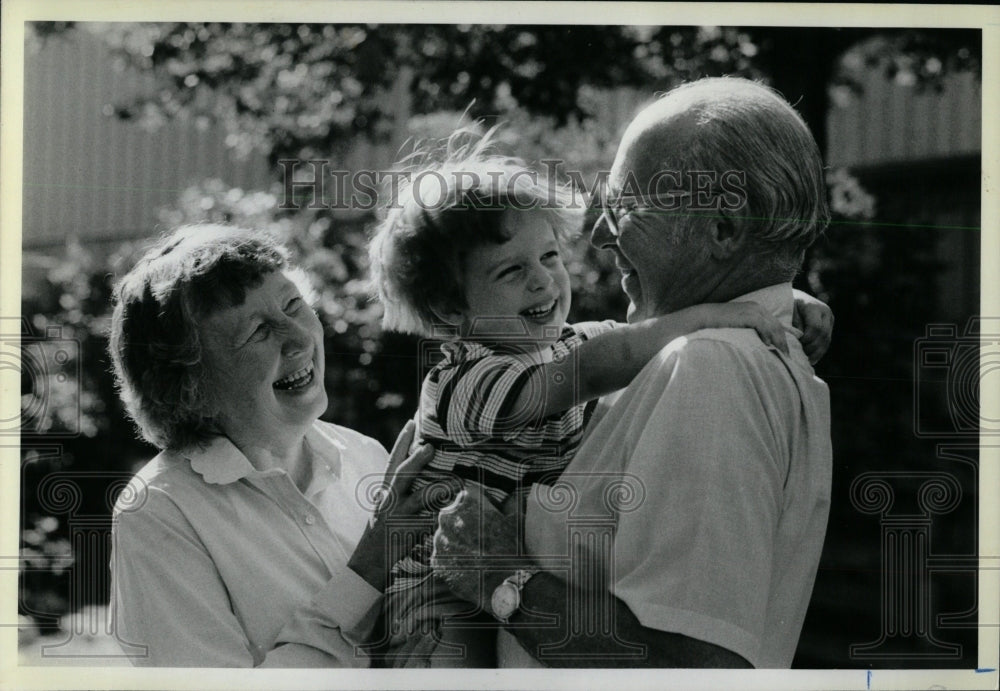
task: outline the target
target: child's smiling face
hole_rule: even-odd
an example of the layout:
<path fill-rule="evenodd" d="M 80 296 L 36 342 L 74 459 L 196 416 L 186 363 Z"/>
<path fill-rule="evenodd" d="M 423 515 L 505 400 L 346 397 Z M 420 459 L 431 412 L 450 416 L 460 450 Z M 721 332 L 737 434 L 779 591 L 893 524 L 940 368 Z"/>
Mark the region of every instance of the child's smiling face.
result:
<path fill-rule="evenodd" d="M 510 236 L 509 240 L 501 244 L 486 243 L 470 250 L 465 261 L 465 293 L 467 309 L 462 312 L 462 334 L 476 339 L 480 329 L 472 329 L 478 318 L 501 318 L 489 323 L 490 333 L 516 336 L 524 333 L 528 339 L 544 344 L 555 341 L 566 321 L 571 301 L 569 276 L 562 259 L 562 250 L 554 232 L 543 214 L 536 211 L 519 211 L 504 213 L 503 228 Z"/>

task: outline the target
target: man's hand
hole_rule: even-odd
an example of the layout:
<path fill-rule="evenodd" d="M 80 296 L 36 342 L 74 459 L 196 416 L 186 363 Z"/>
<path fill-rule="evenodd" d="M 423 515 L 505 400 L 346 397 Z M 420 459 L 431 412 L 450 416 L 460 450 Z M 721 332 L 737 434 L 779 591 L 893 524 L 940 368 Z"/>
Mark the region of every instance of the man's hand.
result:
<path fill-rule="evenodd" d="M 507 577 L 518 569 L 530 567 L 530 561 L 522 552 L 518 529 L 517 513 L 504 515 L 485 497 L 477 485 L 472 485 L 459 493 L 454 502 L 439 512 L 439 526 L 434 536 L 434 549 L 430 564 L 449 586 L 456 596 L 478 605 L 485 611 L 492 614 L 490 603 L 494 589 Z"/>

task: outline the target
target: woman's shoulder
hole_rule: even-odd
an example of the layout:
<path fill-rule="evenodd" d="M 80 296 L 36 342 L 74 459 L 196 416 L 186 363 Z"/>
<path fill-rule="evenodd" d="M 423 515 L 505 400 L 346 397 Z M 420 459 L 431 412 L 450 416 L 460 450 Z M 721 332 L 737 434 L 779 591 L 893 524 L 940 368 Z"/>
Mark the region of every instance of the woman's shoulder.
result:
<path fill-rule="evenodd" d="M 122 488 L 115 501 L 114 512 L 115 518 L 127 514 L 151 513 L 174 505 L 176 496 L 195 491 L 199 484 L 187 460 L 175 451 L 163 450 L 138 470 Z"/>

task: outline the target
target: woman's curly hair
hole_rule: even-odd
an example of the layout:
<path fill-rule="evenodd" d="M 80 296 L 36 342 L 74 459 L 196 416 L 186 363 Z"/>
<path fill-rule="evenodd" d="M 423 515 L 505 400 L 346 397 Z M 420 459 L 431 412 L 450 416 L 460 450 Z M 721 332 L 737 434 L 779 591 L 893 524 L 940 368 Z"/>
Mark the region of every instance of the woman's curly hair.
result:
<path fill-rule="evenodd" d="M 305 296 L 310 294 L 305 274 L 290 267 L 288 251 L 276 239 L 260 231 L 215 224 L 198 224 L 181 227 L 159 239 L 115 286 L 109 348 L 120 398 L 142 437 L 159 448 L 180 448 L 220 433 L 213 423 L 212 406 L 206 395 L 201 344 L 197 327 L 199 319 L 221 308 L 243 304 L 247 291 L 261 285 L 266 275 L 280 270 L 296 283 Z"/>

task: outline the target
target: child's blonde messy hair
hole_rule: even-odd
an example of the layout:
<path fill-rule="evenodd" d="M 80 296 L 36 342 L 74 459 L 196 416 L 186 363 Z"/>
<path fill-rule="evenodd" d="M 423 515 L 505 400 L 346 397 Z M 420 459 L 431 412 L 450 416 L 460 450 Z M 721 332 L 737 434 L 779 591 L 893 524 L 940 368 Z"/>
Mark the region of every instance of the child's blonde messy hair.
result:
<path fill-rule="evenodd" d="M 403 174 L 398 197 L 390 200 L 384 220 L 378 225 L 369 246 L 373 291 L 384 306 L 383 328 L 433 337 L 437 313 L 456 312 L 466 308 L 464 262 L 468 250 L 489 242 L 500 244 L 510 239 L 503 226 L 504 213 L 543 213 L 561 242 L 579 230 L 583 211 L 575 207 L 570 189 L 546 178 L 519 159 L 491 153 L 496 127 L 481 135 L 463 127 L 438 145 L 439 156 L 432 150 L 421 151 L 404 159 L 399 166 Z"/>

